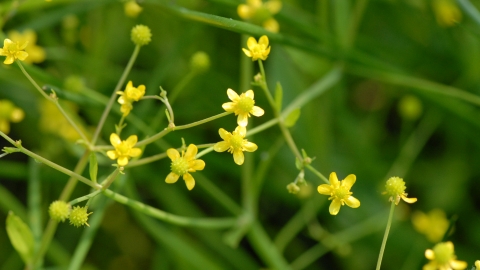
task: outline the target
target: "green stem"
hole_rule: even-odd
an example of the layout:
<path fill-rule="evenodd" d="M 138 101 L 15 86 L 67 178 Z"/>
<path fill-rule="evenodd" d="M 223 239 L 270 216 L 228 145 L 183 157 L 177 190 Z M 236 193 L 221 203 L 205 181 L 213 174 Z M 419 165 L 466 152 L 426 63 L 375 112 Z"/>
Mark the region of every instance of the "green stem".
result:
<path fill-rule="evenodd" d="M 39 249 L 42 236 L 42 229 L 41 190 L 41 182 L 39 170 L 39 164 L 34 161 L 33 159 L 29 159 L 28 166 L 29 170 L 28 183 L 28 194 L 27 201 L 28 205 L 29 223 L 32 233 L 34 237 L 34 252 L 37 252 Z M 35 267 L 34 265 L 31 266 Z"/>
<path fill-rule="evenodd" d="M 80 197 L 73 200 L 68 203 L 73 206 L 74 205 L 86 200 L 88 200 L 98 195 L 102 190 L 100 189 L 97 190 L 91 193 Z"/>
<path fill-rule="evenodd" d="M 135 200 L 129 198 L 119 194 L 107 189 L 103 191 L 104 195 L 117 202 L 128 206 L 137 211 L 144 214 L 166 222 L 180 226 L 195 227 L 209 229 L 222 229 L 229 228 L 236 224 L 236 218 L 192 218 L 184 217 L 168 213 Z"/>
<path fill-rule="evenodd" d="M 314 168 L 310 165 L 306 165 L 305 167 L 315 174 L 317 176 L 323 181 L 328 184 L 330 184 L 329 180 L 321 173 Z"/>
<path fill-rule="evenodd" d="M 386 244 L 393 217 L 393 215 L 395 207 L 395 200 L 392 200 L 390 210 L 389 216 L 382 244 L 379 255 L 377 263 L 376 270 L 380 270 L 382 260 Z"/>
<path fill-rule="evenodd" d="M 52 97 L 46 94 L 42 89 L 33 79 L 29 74 L 24 68 L 20 61 L 15 61 L 18 65 L 22 72 L 37 90 L 49 101 L 53 102 L 60 111 L 65 118 L 76 131 L 82 138 L 89 148 L 91 148 L 91 145 L 89 141 L 85 135 L 77 125 L 68 115 L 63 109 L 59 103 L 57 98 L 56 97 Z"/>
<path fill-rule="evenodd" d="M 92 145 L 96 145 L 95 144 L 99 136 L 108 115 L 114 103 L 117 96 L 117 92 L 119 91 L 121 87 L 124 83 L 139 53 L 141 46 L 137 45 L 136 45 L 134 50 L 125 69 L 114 90 L 111 96 L 107 105 L 104 110 L 100 120 L 96 129 L 94 135 L 92 139 Z"/>

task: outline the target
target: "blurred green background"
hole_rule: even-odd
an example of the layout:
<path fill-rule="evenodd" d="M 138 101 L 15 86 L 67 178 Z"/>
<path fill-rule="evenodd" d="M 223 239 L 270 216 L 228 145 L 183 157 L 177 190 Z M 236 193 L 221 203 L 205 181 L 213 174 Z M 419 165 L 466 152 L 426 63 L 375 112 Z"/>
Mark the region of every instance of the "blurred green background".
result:
<path fill-rule="evenodd" d="M 112 0 L 84 1 L 52 1 L 28 0 L 0 2 L 4 39 L 9 31 L 32 29 L 37 33 L 37 44 L 46 51 L 46 61 L 26 67 L 38 84 L 56 86 L 64 105 L 86 130 L 92 132 L 104 108 L 104 102 L 111 94 L 134 48 L 129 36 L 132 26 L 143 23 L 152 29 L 152 42 L 143 47 L 128 78 L 136 85 L 144 84 L 149 95 L 159 94 L 159 86 L 168 91 L 174 89 L 191 72 L 190 59 L 195 52 L 204 50 L 210 57 L 210 68 L 189 81 L 173 105 L 176 125 L 190 123 L 222 112 L 221 104 L 228 101 L 226 91 L 229 87 L 240 93 L 252 88 L 241 84 L 242 36 L 268 34 L 272 47 L 270 57 L 264 62 L 270 89 L 279 81 L 283 87 L 284 107 L 335 68 L 340 67 L 341 77 L 334 85 L 301 108 L 300 120 L 290 130 L 298 146 L 315 159 L 311 165 L 327 176 L 335 171 L 340 179 L 354 173 L 358 180 L 351 190 L 362 203 L 359 209 L 344 207 L 336 217 L 329 214 L 327 197 L 318 194 L 315 189 L 322 182 L 308 171 L 305 177 L 308 183 L 297 196 L 287 192 L 286 187 L 298 174 L 294 156 L 282 140 L 280 129 L 275 126 L 249 138 L 260 147 L 256 152 L 245 154 L 255 174 L 258 168 L 266 168 L 258 203 L 258 221 L 268 236 L 279 244 L 278 235 L 288 223 L 297 231 L 280 252 L 294 269 L 371 269 L 375 267 L 388 215 L 388 198 L 381 194 L 386 180 L 392 176 L 404 177 L 409 197 L 419 198 L 415 204 L 399 203 L 384 255 L 382 269 L 420 269 L 427 262 L 423 253 L 434 244 L 412 226 L 412 213 L 440 208 L 456 223 L 448 239 L 454 243 L 456 256 L 470 265 L 480 258 L 480 140 L 480 117 L 478 97 L 480 93 L 480 26 L 478 16 L 479 1 L 415 0 L 283 0 L 283 8 L 275 17 L 281 26 L 278 34 L 269 33 L 259 27 L 240 24 L 236 0 L 143 1 L 143 11 L 135 18 L 125 16 L 124 2 Z M 146 217 L 108 199 L 99 198 L 92 207 L 91 221 L 97 215 L 99 225 L 91 247 L 81 265 L 85 269 L 256 269 L 272 267 L 258 251 L 251 237 L 244 238 L 235 249 L 223 242 L 227 231 L 180 227 Z M 201 158 L 206 162 L 205 170 L 193 174 L 198 185 L 189 192 L 182 181 L 170 186 L 164 180 L 170 169 L 169 159 L 130 169 L 115 182 L 114 190 L 171 213 L 191 217 L 225 217 L 233 215 L 211 195 L 211 182 L 240 206 L 242 168 L 234 163 L 230 154 L 213 152 Z M 60 126 L 62 116 L 51 109 L 14 64 L 0 67 L 0 99 L 7 99 L 26 112 L 23 122 L 11 124 L 10 138 L 22 140 L 23 146 L 71 170 L 84 151 L 69 130 Z M 47 206 L 59 196 L 68 177 L 17 152 L 0 159 L 0 220 L 5 220 L 10 209 L 27 222 L 28 202 L 32 192 L 40 195 L 41 219 L 39 228 L 44 228 L 48 219 Z M 219 142 L 218 129 L 233 130 L 236 126 L 233 115 L 194 128 L 171 133 L 158 142 L 147 147 L 143 156 L 150 156 L 181 145 L 182 136 L 189 145 Z M 47 269 L 66 269 L 86 228 L 81 230 L 62 222 L 44 262 Z M 165 109 L 159 101 L 147 100 L 135 105 L 136 124 L 130 121 L 122 136 L 136 134 L 143 138 L 155 115 Z M 10 244 L 2 222 L 0 233 L 0 269 L 23 269 L 23 263 Z M 273 112 L 260 89 L 253 87 L 257 105 L 265 109 L 264 117 L 250 119 L 257 126 L 273 118 Z M 100 144 L 109 144 L 108 139 L 120 117 L 118 112 L 110 115 L 101 136 Z M 111 161 L 99 153 L 100 177 L 111 172 Z M 77 184 L 72 199 L 89 193 L 88 186 Z M 96 210 L 94 205 L 105 205 L 104 210 Z M 168 124 L 164 119 L 157 132 Z M 0 146 L 12 146 L 2 139 Z M 259 67 L 253 64 L 254 75 Z"/>

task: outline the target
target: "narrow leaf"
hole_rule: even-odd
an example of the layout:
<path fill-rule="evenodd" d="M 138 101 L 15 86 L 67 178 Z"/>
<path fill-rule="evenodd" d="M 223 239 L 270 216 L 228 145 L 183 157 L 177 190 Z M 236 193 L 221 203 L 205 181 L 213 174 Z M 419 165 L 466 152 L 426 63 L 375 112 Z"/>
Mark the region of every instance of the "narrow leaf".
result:
<path fill-rule="evenodd" d="M 97 183 L 97 181 L 98 165 L 97 158 L 95 152 L 91 152 L 90 154 L 89 171 L 91 180 L 95 183 Z"/>
<path fill-rule="evenodd" d="M 34 240 L 33 235 L 29 227 L 17 216 L 10 211 L 8 216 L 6 220 L 6 228 L 10 241 L 15 249 L 26 264 L 28 264 L 32 261 L 33 257 L 34 245 Z"/>
<path fill-rule="evenodd" d="M 296 122 L 299 118 L 300 114 L 300 108 L 296 108 L 285 118 L 284 123 L 286 127 L 290 127 L 294 126 Z"/>

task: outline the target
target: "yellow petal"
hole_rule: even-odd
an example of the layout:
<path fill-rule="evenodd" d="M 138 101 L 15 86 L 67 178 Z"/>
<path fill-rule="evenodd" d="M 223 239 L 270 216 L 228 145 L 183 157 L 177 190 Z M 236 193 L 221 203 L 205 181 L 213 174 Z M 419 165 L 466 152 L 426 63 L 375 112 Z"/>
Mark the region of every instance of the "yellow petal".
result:
<path fill-rule="evenodd" d="M 244 48 L 242 48 L 243 51 L 247 57 L 252 57 L 252 53 L 248 50 Z"/>
<path fill-rule="evenodd" d="M 133 157 L 137 157 L 141 155 L 142 151 L 140 148 L 132 148 L 129 153 L 130 156 Z"/>
<path fill-rule="evenodd" d="M 242 113 L 238 115 L 237 124 L 242 127 L 246 127 L 248 124 L 248 114 L 246 113 Z"/>
<path fill-rule="evenodd" d="M 222 139 L 224 140 L 228 140 L 230 138 L 231 134 L 232 133 L 227 132 L 225 129 L 221 128 L 219 130 L 219 134 Z"/>
<path fill-rule="evenodd" d="M 242 146 L 243 146 L 244 151 L 253 152 L 257 150 L 258 148 L 258 146 L 254 143 L 250 142 L 246 141 L 248 142 L 244 142 Z"/>
<path fill-rule="evenodd" d="M 192 172 L 199 170 L 203 170 L 205 166 L 205 162 L 202 160 L 192 160 L 194 161 L 190 161 L 189 164 L 190 168 L 189 171 Z"/>
<path fill-rule="evenodd" d="M 254 97 L 254 93 L 253 90 L 248 90 L 247 92 L 246 90 L 245 96 L 251 98 L 253 101 Z"/>
<path fill-rule="evenodd" d="M 173 148 L 171 148 L 167 150 L 167 156 L 173 161 L 174 161 L 180 157 L 180 156 L 179 152 L 175 149 Z"/>
<path fill-rule="evenodd" d="M 327 195 L 331 195 L 331 186 L 327 184 L 323 184 L 318 186 L 317 190 L 320 194 Z"/>
<path fill-rule="evenodd" d="M 16 56 L 18 59 L 23 61 L 24 60 L 28 57 L 28 53 L 24 51 L 20 51 L 16 53 Z"/>
<path fill-rule="evenodd" d="M 258 117 L 264 115 L 264 110 L 257 106 L 254 106 L 250 112 L 253 115 Z"/>
<path fill-rule="evenodd" d="M 282 1 L 272 0 L 267 2 L 264 5 L 269 11 L 272 15 L 277 13 L 281 10 L 282 6 Z"/>
<path fill-rule="evenodd" d="M 168 174 L 165 180 L 166 183 L 174 183 L 178 180 L 179 176 L 179 175 L 176 174 L 172 172 Z"/>
<path fill-rule="evenodd" d="M 219 142 L 214 145 L 214 150 L 217 152 L 223 152 L 227 150 L 230 146 L 230 144 L 228 142 L 224 141 L 220 142 Z"/>
<path fill-rule="evenodd" d="M 242 126 L 237 126 L 235 130 L 236 134 L 237 134 L 243 138 L 246 136 L 246 128 Z"/>
<path fill-rule="evenodd" d="M 242 165 L 244 162 L 244 155 L 242 151 L 240 150 L 235 150 L 233 153 L 234 162 L 238 165 Z"/>
<path fill-rule="evenodd" d="M 111 144 L 115 147 L 119 145 L 121 142 L 120 138 L 119 137 L 116 133 L 112 133 L 110 136 L 110 140 Z"/>
<path fill-rule="evenodd" d="M 118 165 L 124 167 L 122 166 L 126 166 L 128 163 L 128 157 L 124 156 L 120 156 L 117 160 Z"/>
<path fill-rule="evenodd" d="M 349 207 L 354 208 L 358 208 L 360 205 L 360 201 L 354 197 L 352 196 L 348 197 L 345 201 L 345 202 Z"/>
<path fill-rule="evenodd" d="M 130 135 L 126 141 L 127 145 L 130 147 L 132 147 L 137 143 L 138 139 L 136 135 L 131 135 L 131 137 Z"/>
<path fill-rule="evenodd" d="M 264 35 L 260 37 L 259 42 L 258 44 L 261 45 L 263 45 L 266 49 L 269 43 L 269 40 L 267 36 L 265 35 Z"/>
<path fill-rule="evenodd" d="M 337 186 L 339 182 L 337 176 L 335 172 L 332 172 L 329 177 L 329 181 L 332 186 Z"/>
<path fill-rule="evenodd" d="M 239 96 L 235 91 L 230 88 L 228 89 L 227 90 L 227 94 L 230 100 L 234 101 L 238 99 L 239 97 Z"/>
<path fill-rule="evenodd" d="M 1 131 L 6 134 L 8 134 L 10 130 L 10 123 L 8 121 L 0 119 L 0 131 Z"/>
<path fill-rule="evenodd" d="M 183 176 L 183 178 L 186 184 L 188 190 L 192 190 L 193 189 L 195 185 L 195 181 L 192 175 L 188 173 L 185 173 Z"/>
<path fill-rule="evenodd" d="M 252 51 L 257 45 L 257 40 L 256 42 L 255 38 L 251 37 L 249 37 L 247 41 L 247 46 L 250 51 Z"/>
<path fill-rule="evenodd" d="M 428 248 L 425 252 L 425 257 L 430 260 L 435 260 L 435 254 L 433 250 L 429 249 Z"/>
<path fill-rule="evenodd" d="M 417 200 L 417 198 L 407 198 L 406 196 L 402 195 L 401 197 L 405 202 L 410 203 L 415 203 Z"/>
<path fill-rule="evenodd" d="M 351 174 L 347 176 L 342 182 L 342 186 L 344 186 L 348 191 L 352 187 L 356 180 L 356 176 L 353 174 Z"/>
<path fill-rule="evenodd" d="M 462 270 L 467 268 L 468 264 L 465 261 L 451 260 L 449 263 L 452 268 L 455 269 L 462 269 Z"/>
<path fill-rule="evenodd" d="M 333 215 L 337 215 L 339 211 L 341 206 L 341 202 L 339 200 L 335 199 L 334 199 L 330 205 L 329 210 L 330 214 Z"/>
<path fill-rule="evenodd" d="M 109 150 L 111 151 L 107 151 L 107 153 L 106 153 L 109 158 L 113 160 L 118 158 L 117 152 L 114 150 Z"/>
<path fill-rule="evenodd" d="M 244 19 L 248 19 L 252 17 L 252 12 L 250 7 L 244 4 L 240 4 L 237 9 L 237 12 L 240 18 Z"/>
<path fill-rule="evenodd" d="M 433 262 L 430 262 L 426 265 L 423 266 L 422 270 L 437 270 L 440 268 L 437 268 L 437 263 L 435 261 L 431 261 Z"/>
<path fill-rule="evenodd" d="M 195 157 L 198 151 L 198 149 L 194 144 L 190 144 L 187 149 L 185 156 L 185 159 L 188 161 L 195 159 Z"/>
<path fill-rule="evenodd" d="M 223 104 L 222 103 L 222 107 L 225 111 L 229 112 L 233 112 L 235 108 L 234 103 L 232 102 L 228 102 Z"/>
<path fill-rule="evenodd" d="M 132 81 L 129 81 L 127 84 L 125 92 L 127 89 L 128 89 L 133 87 L 133 85 Z"/>
<path fill-rule="evenodd" d="M 14 62 L 15 58 L 13 56 L 9 55 L 9 57 L 8 55 L 4 62 L 4 64 L 12 64 Z"/>

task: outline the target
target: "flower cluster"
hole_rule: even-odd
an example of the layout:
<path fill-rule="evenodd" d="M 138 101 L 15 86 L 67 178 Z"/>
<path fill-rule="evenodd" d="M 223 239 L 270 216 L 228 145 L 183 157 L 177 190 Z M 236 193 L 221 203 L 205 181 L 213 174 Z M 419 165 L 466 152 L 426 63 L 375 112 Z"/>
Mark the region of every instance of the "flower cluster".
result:
<path fill-rule="evenodd" d="M 93 212 L 87 213 L 88 209 L 85 207 L 76 206 L 72 209 L 70 204 L 66 202 L 62 201 L 55 201 L 49 205 L 49 214 L 52 219 L 58 222 L 63 222 L 68 218 L 71 224 L 77 227 L 83 226 L 84 225 L 89 226 L 88 222 L 88 216 Z"/>
<path fill-rule="evenodd" d="M 132 109 L 133 107 L 132 103 L 138 101 L 144 96 L 146 88 L 144 85 L 140 85 L 137 87 L 133 87 L 133 85 L 132 81 L 129 81 L 124 91 L 118 91 L 117 94 L 121 96 L 118 99 L 118 103 L 121 104 L 121 109 L 120 109 L 123 114 L 124 117 L 128 115 Z"/>
<path fill-rule="evenodd" d="M 122 141 L 116 133 L 112 133 L 110 136 L 110 143 L 114 146 L 115 150 L 107 151 L 107 155 L 111 160 L 117 159 L 118 165 L 123 167 L 127 165 L 130 158 L 140 156 L 143 151 L 139 148 L 134 148 L 134 147 L 138 140 L 136 135 L 129 136 L 127 140 Z"/>
<path fill-rule="evenodd" d="M 247 4 L 240 4 L 237 9 L 237 12 L 240 18 L 262 26 L 269 31 L 275 33 L 279 31 L 279 25 L 277 21 L 272 17 L 279 12 L 282 7 L 282 2 L 279 0 L 271 0 L 264 3 L 260 0 L 247 0 Z"/>
<path fill-rule="evenodd" d="M 4 64 L 11 64 L 17 59 L 24 61 L 28 56 L 28 53 L 24 51 L 27 45 L 27 43 L 18 43 L 13 41 L 9 39 L 5 39 L 3 48 L 0 48 L 0 56 L 6 56 L 6 58 L 4 62 Z"/>
<path fill-rule="evenodd" d="M 343 181 L 339 181 L 335 172 L 332 172 L 329 177 L 330 184 L 323 184 L 317 187 L 317 191 L 321 194 L 330 196 L 328 200 L 332 200 L 329 209 L 330 215 L 337 215 L 340 210 L 340 207 L 346 204 L 348 206 L 352 208 L 358 208 L 360 205 L 360 201 L 351 195 L 353 194 L 350 190 L 356 180 L 356 176 L 353 174 L 348 175 Z"/>
<path fill-rule="evenodd" d="M 181 154 L 175 149 L 171 148 L 166 151 L 168 156 L 171 160 L 171 173 L 166 176 L 165 183 L 175 183 L 182 175 L 188 190 L 192 190 L 195 185 L 195 181 L 193 177 L 190 173 L 199 170 L 203 170 L 205 166 L 205 161 L 195 158 L 197 154 L 198 150 L 197 146 L 193 144 L 190 144 L 187 149 L 186 154 L 183 150 Z"/>

